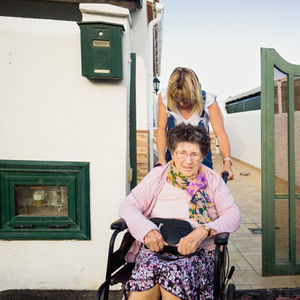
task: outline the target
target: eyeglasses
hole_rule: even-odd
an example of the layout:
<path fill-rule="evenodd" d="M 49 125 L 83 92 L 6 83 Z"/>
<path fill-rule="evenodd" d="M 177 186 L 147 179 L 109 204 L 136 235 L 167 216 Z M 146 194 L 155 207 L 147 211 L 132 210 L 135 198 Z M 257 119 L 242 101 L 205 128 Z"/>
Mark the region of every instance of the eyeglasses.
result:
<path fill-rule="evenodd" d="M 195 101 L 192 99 L 177 98 L 171 97 L 172 100 L 178 104 L 181 102 L 186 103 L 184 104 L 189 104 L 189 103 L 193 104 Z"/>
<path fill-rule="evenodd" d="M 187 159 L 188 155 L 192 161 L 199 161 L 202 157 L 200 153 L 196 153 L 194 152 L 189 154 L 185 151 L 175 151 L 176 155 L 179 159 L 183 160 Z"/>

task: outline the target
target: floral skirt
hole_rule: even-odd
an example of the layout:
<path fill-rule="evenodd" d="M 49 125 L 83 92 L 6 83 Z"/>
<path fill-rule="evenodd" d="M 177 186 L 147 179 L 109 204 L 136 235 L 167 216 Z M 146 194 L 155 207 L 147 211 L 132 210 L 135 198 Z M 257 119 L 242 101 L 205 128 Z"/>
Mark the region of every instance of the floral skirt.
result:
<path fill-rule="evenodd" d="M 148 250 L 143 245 L 136 259 L 135 266 L 131 276 L 125 286 L 123 297 L 123 299 L 126 299 L 130 291 L 138 291 L 140 292 L 148 290 L 158 284 L 164 289 L 181 299 L 202 300 L 214 299 L 213 295 L 214 277 L 214 251 L 210 251 L 202 249 L 198 249 L 194 255 L 187 257 L 183 256 L 176 260 L 164 260 L 158 257 L 155 252 Z"/>

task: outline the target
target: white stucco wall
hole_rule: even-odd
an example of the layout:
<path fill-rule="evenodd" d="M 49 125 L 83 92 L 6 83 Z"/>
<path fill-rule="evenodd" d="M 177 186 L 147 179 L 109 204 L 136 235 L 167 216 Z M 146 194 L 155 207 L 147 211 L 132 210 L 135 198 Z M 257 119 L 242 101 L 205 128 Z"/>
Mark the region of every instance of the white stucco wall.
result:
<path fill-rule="evenodd" d="M 124 53 L 123 60 L 124 79 L 120 81 L 91 81 L 81 76 L 80 29 L 76 22 L 0 17 L 0 64 L 1 68 L 0 93 L 0 158 L 18 160 L 75 161 L 90 162 L 91 241 L 8 241 L 0 240 L 0 290 L 13 289 L 96 289 L 105 276 L 108 243 L 111 233 L 109 226 L 117 217 L 117 207 L 126 194 L 127 187 L 128 145 L 128 110 L 130 70 L 129 54 L 130 55 L 129 25 L 125 29 L 123 49 Z"/>
<path fill-rule="evenodd" d="M 261 167 L 261 114 L 259 109 L 254 111 L 242 112 L 238 113 L 226 114 L 223 110 L 224 116 L 224 120 L 226 131 L 228 135 L 231 147 L 231 155 L 236 158 L 240 160 L 250 164 L 260 169 Z"/>

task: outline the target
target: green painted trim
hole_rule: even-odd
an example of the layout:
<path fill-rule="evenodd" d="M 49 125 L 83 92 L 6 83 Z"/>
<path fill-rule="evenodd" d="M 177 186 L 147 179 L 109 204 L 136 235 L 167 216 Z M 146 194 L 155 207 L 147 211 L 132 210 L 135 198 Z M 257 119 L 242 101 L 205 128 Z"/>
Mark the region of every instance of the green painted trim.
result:
<path fill-rule="evenodd" d="M 274 190 L 274 184 L 272 179 L 270 183 L 267 178 L 274 176 L 274 167 L 269 159 L 270 156 L 274 158 L 274 128 L 269 125 L 274 123 L 274 106 L 272 101 L 268 101 L 268 99 L 274 99 L 274 89 L 267 88 L 272 84 L 273 86 L 273 67 L 268 49 L 261 49 L 261 106 L 261 153 L 262 157 L 261 162 L 261 168 L 262 172 L 261 176 L 262 184 L 262 274 L 264 275 L 269 274 L 269 267 L 274 264 L 274 231 L 272 227 L 274 223 L 274 203 L 270 199 L 270 191 Z M 267 114 L 268 110 L 272 113 Z M 274 195 L 273 191 L 272 195 Z"/>
<path fill-rule="evenodd" d="M 260 101 L 261 103 L 261 98 L 260 93 L 259 95 L 251 96 L 250 96 L 246 98 L 238 99 L 231 102 L 227 102 L 225 105 L 226 110 L 228 114 L 236 113 L 241 112 L 245 112 L 249 111 L 260 110 L 261 106 Z"/>
<path fill-rule="evenodd" d="M 47 229 L 41 229 L 31 230 L 21 229 L 17 231 L 7 230 L 1 230 L 1 234 L 0 239 L 5 240 L 71 240 L 69 239 L 78 240 L 90 240 L 90 237 L 86 235 L 81 231 L 77 229 L 72 230 L 70 229 L 57 229 L 53 230 Z"/>
<path fill-rule="evenodd" d="M 289 195 L 287 194 L 282 194 L 280 195 L 274 195 L 274 200 L 287 199 L 289 198 Z"/>
<path fill-rule="evenodd" d="M 294 148 L 294 81 L 294 76 L 300 74 L 300 66 L 288 63 L 273 49 L 261 48 L 261 147 L 262 159 L 261 166 L 262 174 L 261 178 L 262 188 L 262 276 L 276 275 L 300 274 L 300 264 L 296 264 L 295 211 L 295 166 L 294 161 L 295 157 Z M 274 181 L 275 169 L 274 163 L 275 159 L 274 146 L 274 77 L 273 72 L 274 66 L 288 75 L 288 88 L 289 106 L 288 129 L 289 175 L 289 194 L 287 198 L 289 199 L 289 244 L 290 242 L 289 256 L 290 264 L 280 264 L 275 262 L 275 230 L 274 205 L 275 199 L 281 199 L 284 195 L 275 195 L 275 185 Z"/>
<path fill-rule="evenodd" d="M 136 55 L 135 53 L 131 53 L 131 71 L 130 92 L 130 112 L 129 116 L 130 122 L 129 120 L 130 128 L 130 165 L 133 171 L 133 173 L 132 180 L 130 184 L 130 188 L 133 189 L 137 184 L 137 151 L 136 130 Z"/>
<path fill-rule="evenodd" d="M 300 264 L 277 264 L 269 267 L 269 273 L 267 274 L 263 274 L 263 276 L 268 276 L 291 275 L 295 275 L 300 273 Z"/>
<path fill-rule="evenodd" d="M 288 79 L 288 144 L 289 178 L 288 182 L 289 188 L 289 260 L 292 265 L 296 264 L 296 217 L 295 188 L 295 149 L 294 151 L 295 144 L 294 139 L 295 141 L 294 128 L 295 121 L 294 114 L 294 76 L 291 74 L 289 74 Z"/>
<path fill-rule="evenodd" d="M 12 240 L 17 239 L 23 240 L 34 239 L 42 239 L 46 240 L 61 239 L 79 239 L 90 240 L 90 193 L 89 188 L 90 184 L 89 173 L 89 163 L 85 162 L 22 161 L 14 160 L 0 160 L 0 213 L 0 239 Z M 51 217 L 17 216 L 15 213 L 15 193 L 14 189 L 15 185 L 63 185 L 68 187 L 68 207 L 67 216 Z M 52 224 L 67 224 L 69 228 L 57 229 L 47 228 Z M 16 229 L 11 227 L 14 225 L 33 225 L 32 229 Z"/>

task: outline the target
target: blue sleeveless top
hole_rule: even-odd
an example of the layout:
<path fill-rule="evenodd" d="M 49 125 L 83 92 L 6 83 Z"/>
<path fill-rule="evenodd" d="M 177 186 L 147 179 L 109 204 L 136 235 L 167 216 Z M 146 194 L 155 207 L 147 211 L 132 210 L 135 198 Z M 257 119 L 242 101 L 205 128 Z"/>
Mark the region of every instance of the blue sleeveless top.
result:
<path fill-rule="evenodd" d="M 212 156 L 211 149 L 209 149 L 209 152 L 202 162 L 205 165 L 212 169 L 213 167 L 212 160 Z M 171 129 L 175 127 L 175 123 L 174 116 L 170 115 L 168 116 L 167 125 L 167 135 Z M 205 128 L 209 133 L 209 130 L 208 125 L 206 129 L 203 121 L 203 117 L 204 119 L 206 113 L 204 109 L 203 110 L 201 116 L 201 118 L 198 124 L 198 126 Z M 166 160 L 166 162 L 168 162 L 172 159 L 171 156 L 169 149 L 167 149 L 165 158 Z M 204 103 L 206 100 L 206 93 L 203 89 L 202 91 L 202 96 Z M 171 110 L 168 108 L 167 106 L 167 110 Z"/>

